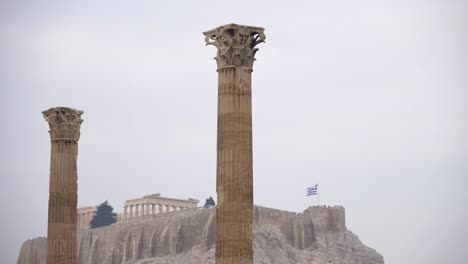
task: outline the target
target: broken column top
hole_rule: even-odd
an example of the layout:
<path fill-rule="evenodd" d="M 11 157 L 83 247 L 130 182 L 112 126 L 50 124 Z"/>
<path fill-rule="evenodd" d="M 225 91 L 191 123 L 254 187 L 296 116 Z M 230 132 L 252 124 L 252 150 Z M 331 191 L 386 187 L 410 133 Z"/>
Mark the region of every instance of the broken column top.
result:
<path fill-rule="evenodd" d="M 42 112 L 45 120 L 49 123 L 50 133 L 51 140 L 65 140 L 78 142 L 80 135 L 80 128 L 83 121 L 81 117 L 84 111 L 77 110 L 72 108 L 64 107 L 54 107 Z"/>
<path fill-rule="evenodd" d="M 265 40 L 264 28 L 233 24 L 227 24 L 208 31 L 204 32 L 206 45 L 215 45 L 218 49 L 216 59 L 219 69 L 226 67 L 243 67 L 252 69 L 255 58 L 255 54 L 259 49 L 254 47 Z"/>

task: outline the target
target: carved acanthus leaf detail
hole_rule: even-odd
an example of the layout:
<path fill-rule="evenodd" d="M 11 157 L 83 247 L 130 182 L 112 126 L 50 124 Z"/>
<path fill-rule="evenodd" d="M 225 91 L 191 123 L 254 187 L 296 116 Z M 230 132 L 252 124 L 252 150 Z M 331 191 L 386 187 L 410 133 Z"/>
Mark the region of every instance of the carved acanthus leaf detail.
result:
<path fill-rule="evenodd" d="M 218 65 L 218 69 L 220 68 L 232 66 L 237 67 L 243 67 L 252 69 L 255 58 L 255 54 L 258 50 L 257 45 L 265 41 L 264 29 L 259 27 L 253 27 L 234 24 L 230 24 L 221 26 L 212 30 L 204 32 L 206 45 L 215 45 L 218 49 L 215 59 Z"/>
<path fill-rule="evenodd" d="M 51 140 L 65 140 L 78 141 L 80 136 L 80 129 L 82 121 L 84 120 L 80 118 L 84 111 L 76 110 L 71 108 L 65 107 L 55 107 L 42 112 L 45 120 L 49 123 L 50 133 Z"/>

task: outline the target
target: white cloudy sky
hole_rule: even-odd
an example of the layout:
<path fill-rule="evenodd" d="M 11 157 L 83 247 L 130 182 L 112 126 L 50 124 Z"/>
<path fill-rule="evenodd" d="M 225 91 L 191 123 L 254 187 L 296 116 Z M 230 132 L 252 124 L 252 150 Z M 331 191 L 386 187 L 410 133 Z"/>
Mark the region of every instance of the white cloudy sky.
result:
<path fill-rule="evenodd" d="M 107 199 L 120 212 L 124 200 L 156 192 L 171 197 L 204 199 L 215 194 L 215 174 L 217 78 L 213 46 L 205 47 L 201 32 L 230 22 L 266 27 L 267 43 L 260 46 L 253 75 L 254 181 L 254 204 L 298 212 L 317 202 L 304 194 L 306 187 L 319 183 L 321 203 L 345 205 L 347 212 L 347 225 L 365 243 L 384 255 L 387 264 L 466 264 L 468 197 L 466 189 L 468 168 L 466 91 L 467 85 L 467 6 L 464 0 L 390 1 L 357 0 L 353 1 L 108 1 L 3 1 L 0 6 L 0 108 L 4 114 L 0 134 L 1 219 L 0 230 L 0 263 L 15 263 L 22 241 L 46 234 L 50 143 L 47 124 L 42 117 L 41 111 L 53 106 L 71 106 L 85 111 L 79 154 L 79 205 L 95 205 Z"/>

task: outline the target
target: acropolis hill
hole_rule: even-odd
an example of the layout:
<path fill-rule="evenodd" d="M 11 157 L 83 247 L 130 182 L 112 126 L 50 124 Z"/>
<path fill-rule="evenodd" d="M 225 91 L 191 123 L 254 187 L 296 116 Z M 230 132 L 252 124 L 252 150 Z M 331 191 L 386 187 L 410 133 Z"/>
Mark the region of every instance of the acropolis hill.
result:
<path fill-rule="evenodd" d="M 88 230 L 79 230 L 78 235 L 78 264 L 112 264 L 116 263 L 133 264 L 200 264 L 215 264 L 215 232 L 214 209 L 193 208 L 156 214 L 141 218 L 141 221 L 117 223 L 106 227 Z M 301 213 L 289 212 L 257 206 L 255 206 L 253 218 L 254 230 L 254 264 L 303 264 L 307 263 L 318 264 L 334 263 L 339 264 L 384 264 L 383 257 L 374 250 L 366 246 L 359 241 L 358 237 L 346 228 L 345 219 L 345 210 L 342 206 L 328 207 L 309 207 Z M 46 264 L 46 239 L 26 240 L 21 249 L 17 264 Z"/>

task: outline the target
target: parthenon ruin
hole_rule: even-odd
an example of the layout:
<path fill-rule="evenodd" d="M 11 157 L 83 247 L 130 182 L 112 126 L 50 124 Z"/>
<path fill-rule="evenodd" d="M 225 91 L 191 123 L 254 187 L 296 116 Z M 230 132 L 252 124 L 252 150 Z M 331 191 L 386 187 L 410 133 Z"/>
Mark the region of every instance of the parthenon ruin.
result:
<path fill-rule="evenodd" d="M 96 213 L 96 207 L 88 206 L 84 207 L 79 207 L 77 210 L 77 218 L 78 228 L 81 229 L 88 229 L 91 221 L 94 216 Z"/>
<path fill-rule="evenodd" d="M 162 197 L 159 192 L 154 194 L 146 195 L 140 198 L 130 199 L 125 202 L 122 213 L 118 214 L 118 219 L 117 223 L 137 222 L 141 220 L 145 219 L 149 216 L 188 209 L 196 209 L 199 200 L 191 198 L 185 200 L 183 199 Z M 96 207 L 88 206 L 78 208 L 77 222 L 80 229 L 88 229 L 91 220 L 96 213 Z"/>
<path fill-rule="evenodd" d="M 158 193 L 155 194 L 147 195 L 141 198 L 131 199 L 126 201 L 124 205 L 124 209 L 123 213 L 119 222 L 124 222 L 147 215 L 151 215 L 156 214 L 169 212 L 182 210 L 192 208 L 196 208 L 199 201 L 195 199 L 191 198 L 187 199 L 187 200 L 163 197 Z"/>

